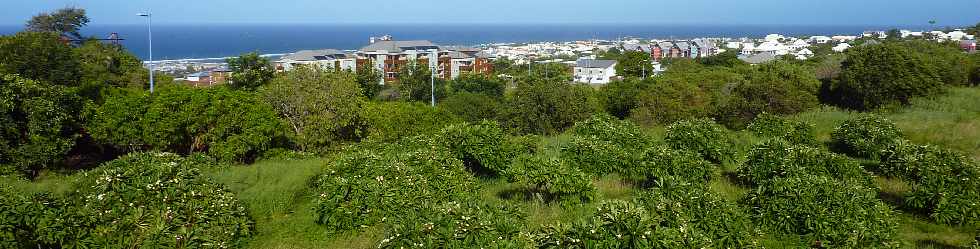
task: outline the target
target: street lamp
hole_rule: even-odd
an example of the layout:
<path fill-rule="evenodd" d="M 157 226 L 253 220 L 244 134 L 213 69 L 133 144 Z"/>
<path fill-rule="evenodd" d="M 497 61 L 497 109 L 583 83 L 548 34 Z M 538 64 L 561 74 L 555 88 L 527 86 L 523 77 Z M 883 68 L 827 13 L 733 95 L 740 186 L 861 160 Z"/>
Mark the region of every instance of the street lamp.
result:
<path fill-rule="evenodd" d="M 434 49 L 430 49 L 429 61 L 430 73 L 430 85 L 431 107 L 435 107 L 435 91 L 434 83 L 436 71 L 438 68 L 438 50 Z"/>
<path fill-rule="evenodd" d="M 154 93 L 154 63 L 152 53 L 152 15 L 149 11 L 141 13 L 138 13 L 138 16 L 145 17 L 147 18 L 148 34 L 149 53 L 150 73 L 150 93 Z"/>

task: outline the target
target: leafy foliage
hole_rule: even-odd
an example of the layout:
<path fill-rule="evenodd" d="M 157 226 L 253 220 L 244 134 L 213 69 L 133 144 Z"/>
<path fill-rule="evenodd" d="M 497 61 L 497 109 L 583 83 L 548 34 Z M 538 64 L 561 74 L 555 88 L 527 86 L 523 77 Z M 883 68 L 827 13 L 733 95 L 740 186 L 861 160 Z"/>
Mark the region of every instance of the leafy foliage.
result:
<path fill-rule="evenodd" d="M 523 240 L 520 233 L 523 228 L 522 224 L 526 216 L 522 211 L 511 205 L 504 205 L 498 206 L 478 204 L 477 200 L 470 200 L 465 202 L 448 202 L 435 205 L 412 207 L 413 211 L 405 212 L 404 216 L 395 217 L 390 228 L 386 231 L 387 237 L 379 244 L 378 248 L 462 248 L 492 245 L 493 248 L 527 248 L 527 242 Z"/>
<path fill-rule="evenodd" d="M 0 75 L 0 167 L 7 165 L 11 166 L 21 173 L 29 173 L 33 177 L 38 170 L 55 166 L 74 145 L 81 132 L 80 124 L 86 102 L 64 86 L 50 85 L 22 78 L 15 75 Z"/>
<path fill-rule="evenodd" d="M 626 51 L 618 58 L 618 62 L 615 68 L 617 72 L 617 75 L 625 77 L 632 77 L 653 76 L 653 67 L 651 64 L 651 55 L 648 53 L 640 51 Z"/>
<path fill-rule="evenodd" d="M 757 246 L 753 237 L 755 233 L 750 218 L 745 210 L 734 203 L 726 200 L 707 189 L 706 185 L 686 182 L 678 179 L 666 178 L 658 182 L 655 187 L 640 195 L 639 200 L 650 212 L 661 215 L 660 227 L 685 227 L 681 232 L 691 234 L 683 237 L 691 241 L 685 244 L 699 244 L 717 248 L 748 248 Z"/>
<path fill-rule="evenodd" d="M 72 7 L 66 7 L 50 13 L 42 13 L 34 16 L 26 23 L 26 30 L 34 32 L 52 32 L 66 36 L 73 39 L 81 39 L 82 35 L 78 31 L 83 27 L 91 20 L 88 18 L 84 9 Z"/>
<path fill-rule="evenodd" d="M 629 180 L 639 183 L 640 186 L 648 186 L 665 181 L 682 181 L 699 184 L 705 183 L 716 175 L 716 167 L 707 161 L 701 158 L 699 154 L 689 151 L 676 150 L 663 146 L 658 146 L 642 152 L 641 156 L 636 166 L 627 168 L 621 173 Z"/>
<path fill-rule="evenodd" d="M 77 204 L 61 198 L 57 198 L 47 193 L 25 193 L 4 185 L 0 185 L 0 248 L 55 248 L 62 247 L 67 248 L 88 242 L 91 238 L 88 234 L 94 222 L 94 214 L 88 214 L 79 209 Z"/>
<path fill-rule="evenodd" d="M 274 77 L 275 71 L 268 59 L 260 56 L 256 52 L 252 52 L 235 57 L 226 59 L 229 68 L 232 72 L 230 78 L 231 86 L 237 89 L 255 90 L 259 87 L 268 84 Z"/>
<path fill-rule="evenodd" d="M 379 93 L 384 89 L 384 85 L 381 84 L 381 80 L 383 79 L 382 73 L 377 70 L 370 65 L 363 65 L 355 70 L 355 78 L 360 88 L 363 92 L 364 97 L 368 99 L 372 99 L 378 96 Z"/>
<path fill-rule="evenodd" d="M 465 92 L 461 92 L 450 96 L 437 105 L 438 107 L 448 111 L 468 122 L 479 122 L 485 120 L 497 120 L 503 111 L 500 99 L 481 94 Z"/>
<path fill-rule="evenodd" d="M 628 78 L 623 80 L 610 82 L 602 86 L 599 95 L 606 112 L 618 118 L 625 118 L 629 117 L 633 109 L 636 108 L 640 100 L 639 95 L 647 88 L 654 85 L 654 78 L 650 78 L 643 80 L 632 78 Z"/>
<path fill-rule="evenodd" d="M 886 44 L 862 46 L 847 50 L 847 58 L 843 61 L 839 84 L 833 87 L 834 91 L 840 96 L 839 105 L 860 110 L 869 110 L 893 103 L 908 104 L 911 97 L 932 95 L 940 91 L 943 85 L 941 75 L 927 61 L 922 54 L 917 53 L 906 47 L 896 44 Z"/>
<path fill-rule="evenodd" d="M 554 200 L 565 201 L 563 200 L 588 202 L 594 200 L 597 196 L 597 189 L 593 186 L 589 177 L 579 169 L 571 166 L 559 159 L 548 159 L 526 155 L 515 159 L 507 174 L 509 181 L 522 185 L 535 199 L 547 202 Z"/>
<path fill-rule="evenodd" d="M 668 126 L 664 140 L 671 148 L 679 150 L 687 150 L 701 154 L 706 159 L 714 163 L 728 162 L 734 159 L 734 153 L 731 138 L 726 134 L 726 130 L 710 119 L 696 119 L 677 122 Z"/>
<path fill-rule="evenodd" d="M 774 179 L 769 184 L 755 188 L 742 200 L 752 209 L 751 214 L 758 224 L 781 233 L 801 235 L 815 245 L 846 248 L 857 247 L 896 247 L 897 223 L 894 213 L 889 206 L 878 199 L 875 190 L 861 185 L 846 184 L 824 176 L 802 175 L 801 176 Z"/>
<path fill-rule="evenodd" d="M 159 150 L 188 154 L 195 152 L 205 152 L 222 161 L 249 162 L 272 146 L 277 139 L 283 136 L 282 131 L 284 127 L 270 106 L 264 103 L 252 93 L 231 90 L 223 87 L 204 89 L 193 89 L 186 87 L 161 88 L 155 95 L 135 94 L 119 94 L 108 98 L 104 104 L 98 108 L 87 129 L 96 140 L 124 151 Z"/>
<path fill-rule="evenodd" d="M 872 186 L 871 178 L 858 163 L 848 158 L 815 148 L 802 145 L 794 145 L 778 139 L 763 142 L 753 147 L 747 156 L 748 160 L 739 168 L 737 172 L 740 178 L 749 183 L 757 185 L 766 185 L 773 180 L 781 178 L 792 178 L 807 175 L 825 176 L 843 182 L 865 186 Z"/>
<path fill-rule="evenodd" d="M 369 102 L 362 109 L 360 117 L 366 125 L 364 137 L 369 140 L 390 142 L 409 137 L 425 134 L 433 134 L 449 124 L 456 123 L 460 121 L 458 117 L 447 111 L 442 109 L 433 108 L 420 103 L 398 102 Z"/>
<path fill-rule="evenodd" d="M 818 103 L 817 94 L 820 83 L 811 70 L 805 67 L 781 61 L 777 61 L 756 66 L 750 71 L 744 74 L 746 81 L 734 87 L 728 102 L 724 104 L 716 115 L 722 124 L 735 128 L 743 128 L 758 115 L 765 112 L 784 115 L 802 112 L 816 107 Z"/>
<path fill-rule="evenodd" d="M 648 87 L 644 88 L 637 98 L 636 108 L 630 111 L 630 118 L 638 123 L 647 125 L 660 124 L 669 124 L 680 120 L 707 117 L 714 115 L 726 99 L 731 86 L 742 81 L 744 76 L 727 68 L 705 67 L 687 60 L 673 61 L 668 72 L 656 78 L 654 82 Z"/>
<path fill-rule="evenodd" d="M 747 128 L 760 137 L 771 138 L 777 138 L 782 139 L 794 144 L 811 145 L 818 145 L 814 132 L 814 125 L 801 121 L 792 121 L 779 116 L 767 113 L 764 113 L 757 116 L 753 122 Z"/>
<path fill-rule="evenodd" d="M 489 76 L 481 74 L 464 73 L 457 78 L 449 82 L 449 88 L 456 94 L 465 92 L 484 95 L 494 97 L 502 97 L 506 86 L 506 84 L 503 80 L 493 76 Z"/>
<path fill-rule="evenodd" d="M 883 174 L 902 178 L 912 183 L 912 192 L 906 195 L 905 204 L 910 208 L 926 212 L 936 221 L 943 224 L 974 225 L 980 224 L 980 209 L 977 205 L 980 200 L 980 167 L 972 160 L 952 151 L 928 145 L 917 145 L 901 140 L 891 146 L 882 159 L 880 168 Z"/>
<path fill-rule="evenodd" d="M 296 141 L 304 151 L 320 151 L 340 141 L 349 141 L 357 139 L 358 123 L 358 117 L 364 101 L 354 75 L 340 71 L 326 71 L 317 67 L 300 67 L 276 79 L 272 83 L 260 89 L 260 94 L 269 105 L 289 124 L 296 136 Z"/>
<path fill-rule="evenodd" d="M 18 74 L 22 77 L 52 84 L 68 86 L 77 86 L 79 82 L 79 63 L 74 54 L 71 46 L 61 41 L 59 34 L 47 32 L 20 32 L 12 36 L 0 36 L 0 73 L 13 74 Z"/>
<path fill-rule="evenodd" d="M 81 77 L 81 85 L 80 94 L 100 103 L 102 95 L 114 88 L 142 89 L 149 78 L 148 71 L 143 68 L 142 60 L 137 57 L 119 45 L 106 44 L 99 41 L 89 41 L 74 49 L 75 56 L 79 62 Z"/>
<path fill-rule="evenodd" d="M 855 119 L 845 121 L 832 132 L 831 139 L 835 149 L 847 154 L 854 156 L 865 157 L 877 160 L 881 156 L 882 152 L 898 139 L 902 136 L 895 124 L 889 120 L 877 116 L 870 115 Z"/>
<path fill-rule="evenodd" d="M 591 87 L 584 85 L 570 84 L 559 81 L 543 81 L 527 84 L 521 84 L 512 95 L 508 95 L 505 102 L 504 124 L 515 132 L 523 134 L 553 134 L 561 131 L 578 121 L 587 119 L 598 111 L 598 101 Z"/>
<path fill-rule="evenodd" d="M 433 76 L 431 70 L 427 64 L 411 61 L 407 64 L 402 66 L 398 74 L 398 78 L 397 87 L 403 100 L 410 101 L 416 101 L 430 103 L 432 99 L 434 91 L 436 101 L 438 102 L 448 96 L 447 81 L 441 78 L 437 75 Z"/>
<path fill-rule="evenodd" d="M 314 209 L 316 222 L 327 227 L 329 231 L 342 231 L 354 229 L 364 225 L 371 225 L 383 222 L 392 217 L 403 215 L 416 208 L 430 204 L 461 200 L 476 188 L 474 177 L 465 170 L 462 161 L 456 159 L 447 151 L 434 146 L 423 138 L 417 137 L 377 149 L 360 149 L 344 154 L 330 167 L 330 171 L 318 177 L 314 185 L 317 196 Z"/>
<path fill-rule="evenodd" d="M 495 121 L 484 121 L 476 124 L 463 123 L 447 126 L 438 133 L 436 139 L 440 144 L 448 149 L 454 157 L 461 160 L 467 168 L 477 173 L 487 173 L 491 175 L 499 175 L 504 173 L 513 158 L 517 156 L 519 149 L 509 143 L 503 130 Z"/>

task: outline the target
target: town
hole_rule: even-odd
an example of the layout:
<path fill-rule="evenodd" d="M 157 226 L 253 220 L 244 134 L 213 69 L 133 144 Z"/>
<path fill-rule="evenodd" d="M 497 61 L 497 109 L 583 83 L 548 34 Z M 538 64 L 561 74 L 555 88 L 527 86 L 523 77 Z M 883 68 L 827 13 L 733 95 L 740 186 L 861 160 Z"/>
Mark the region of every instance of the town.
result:
<path fill-rule="evenodd" d="M 304 50 L 286 54 L 265 55 L 273 58 L 276 70 L 282 72 L 304 65 L 314 65 L 326 68 L 355 71 L 369 68 L 382 73 L 383 77 L 379 84 L 395 82 L 400 69 L 410 62 L 426 64 L 432 70 L 434 77 L 447 80 L 454 79 L 465 73 L 493 74 L 493 60 L 509 60 L 515 65 L 527 65 L 531 63 L 557 63 L 565 65 L 573 72 L 575 83 L 604 84 L 618 78 L 615 68 L 617 61 L 600 58 L 602 53 L 636 51 L 650 54 L 650 75 L 657 75 L 667 69 L 661 63 L 665 60 L 680 58 L 698 59 L 730 51 L 737 53 L 739 59 L 750 64 L 762 64 L 787 55 L 801 61 L 812 57 L 817 53 L 842 53 L 852 46 L 878 43 L 877 40 L 891 37 L 928 39 L 939 42 L 957 42 L 964 51 L 969 53 L 976 52 L 977 38 L 961 30 L 929 31 L 893 30 L 888 31 L 870 31 L 857 35 L 847 35 L 796 37 L 773 34 L 760 38 L 703 38 L 687 40 L 670 40 L 627 38 L 614 40 L 589 40 L 565 42 L 515 43 L 486 44 L 475 46 L 444 46 L 425 40 L 397 40 L 391 35 L 370 38 L 367 45 L 357 50 L 322 49 L 318 50 Z M 208 86 L 227 83 L 229 71 L 225 63 L 215 59 L 177 60 L 163 61 L 156 65 L 156 70 L 176 76 L 178 80 L 194 86 Z"/>

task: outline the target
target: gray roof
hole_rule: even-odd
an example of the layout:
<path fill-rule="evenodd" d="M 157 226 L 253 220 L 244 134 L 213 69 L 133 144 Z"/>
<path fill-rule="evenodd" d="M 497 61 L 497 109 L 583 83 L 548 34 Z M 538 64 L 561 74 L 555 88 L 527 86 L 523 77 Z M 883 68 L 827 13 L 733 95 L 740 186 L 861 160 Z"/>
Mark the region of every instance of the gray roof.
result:
<path fill-rule="evenodd" d="M 649 45 L 643 44 L 624 44 L 622 48 L 626 51 L 635 51 L 650 52 L 652 51 Z"/>
<path fill-rule="evenodd" d="M 282 57 L 282 60 L 304 61 L 308 61 L 325 60 L 332 59 L 345 58 L 347 53 L 334 49 L 325 49 L 323 50 L 302 50 Z"/>
<path fill-rule="evenodd" d="M 674 46 L 672 42 L 660 42 L 656 44 L 660 47 L 662 48 L 660 49 L 669 49 Z"/>
<path fill-rule="evenodd" d="M 776 59 L 776 56 L 772 54 L 768 53 L 762 53 L 758 54 L 745 56 L 746 55 L 741 55 L 737 58 L 739 59 L 746 62 L 750 64 L 760 64 L 772 61 Z"/>
<path fill-rule="evenodd" d="M 480 52 L 481 50 L 477 48 L 465 46 L 440 46 L 441 49 L 445 50 L 461 52 L 469 52 L 473 53 Z"/>
<path fill-rule="evenodd" d="M 683 50 L 688 50 L 690 45 L 689 44 L 689 43 L 685 41 L 683 41 L 674 43 L 680 50 L 685 51 Z"/>
<path fill-rule="evenodd" d="M 585 59 L 581 59 L 577 61 L 576 62 L 576 67 L 593 68 L 607 68 L 612 66 L 616 64 L 618 62 L 615 60 L 603 60 Z"/>
<path fill-rule="evenodd" d="M 472 58 L 474 57 L 466 53 L 455 51 L 450 51 L 449 54 L 450 58 L 455 59 L 463 59 Z"/>
<path fill-rule="evenodd" d="M 364 47 L 359 50 L 365 52 L 374 52 L 378 51 L 383 50 L 390 52 L 400 53 L 406 50 L 416 50 L 439 49 L 439 46 L 429 41 L 425 40 L 415 40 L 411 41 L 378 41 L 374 43 Z"/>

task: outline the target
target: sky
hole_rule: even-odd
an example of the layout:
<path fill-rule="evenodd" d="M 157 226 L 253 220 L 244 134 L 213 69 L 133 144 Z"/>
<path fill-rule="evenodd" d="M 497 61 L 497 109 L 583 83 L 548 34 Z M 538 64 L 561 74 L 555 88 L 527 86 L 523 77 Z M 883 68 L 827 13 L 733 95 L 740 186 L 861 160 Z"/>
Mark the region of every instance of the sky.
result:
<path fill-rule="evenodd" d="M 980 0 L 702 0 L 452 0 L 30 0 L 0 0 L 0 25 L 21 25 L 34 14 L 69 6 L 81 7 L 87 10 L 92 21 L 89 25 L 138 24 L 146 22 L 135 14 L 148 9 L 154 13 L 154 24 L 242 24 L 265 23 L 273 24 L 292 23 L 333 24 L 363 23 L 378 24 L 419 23 L 488 23 L 621 23 L 646 24 L 767 25 L 927 25 L 929 20 L 936 20 L 939 26 L 973 25 L 980 21 Z"/>

